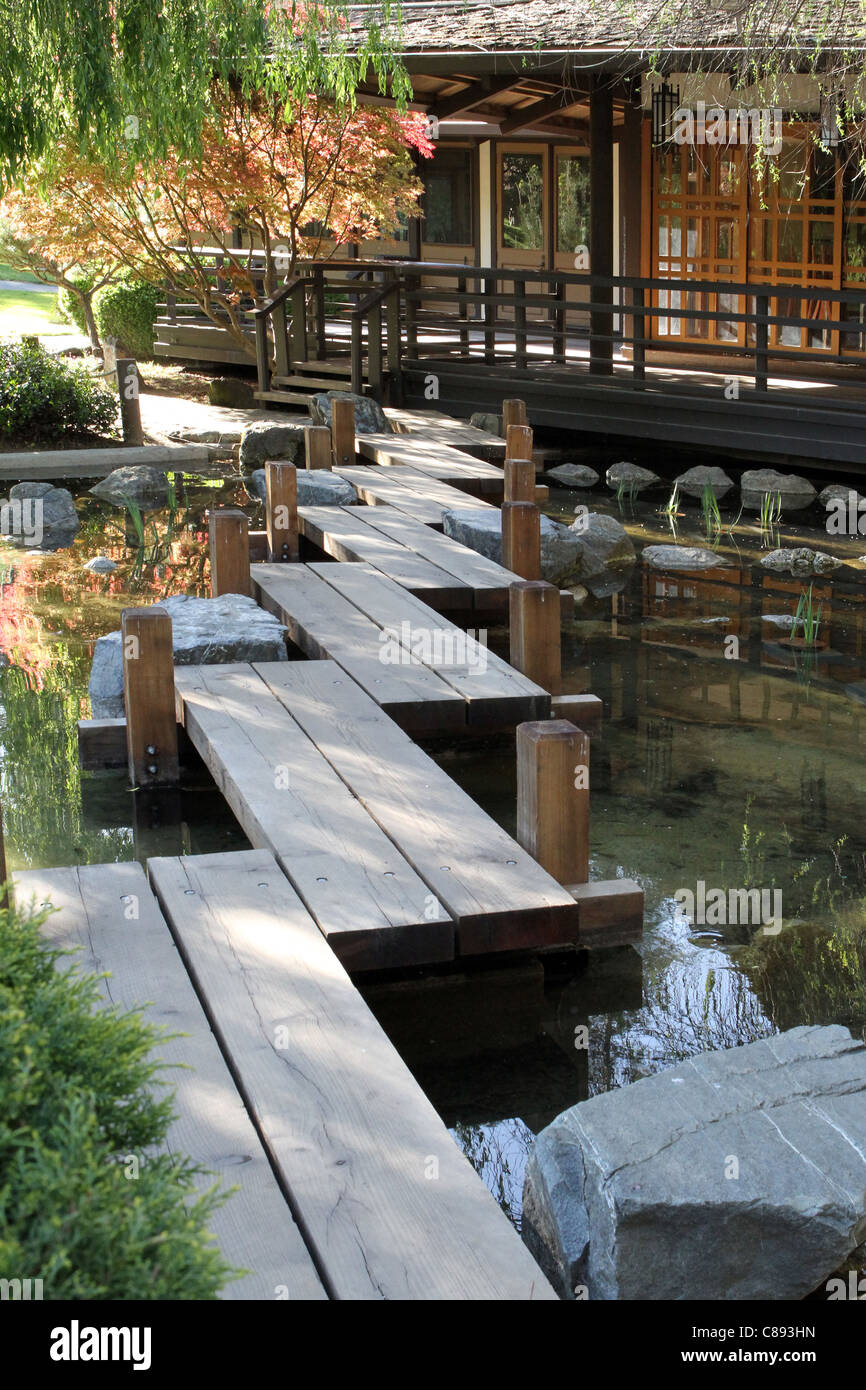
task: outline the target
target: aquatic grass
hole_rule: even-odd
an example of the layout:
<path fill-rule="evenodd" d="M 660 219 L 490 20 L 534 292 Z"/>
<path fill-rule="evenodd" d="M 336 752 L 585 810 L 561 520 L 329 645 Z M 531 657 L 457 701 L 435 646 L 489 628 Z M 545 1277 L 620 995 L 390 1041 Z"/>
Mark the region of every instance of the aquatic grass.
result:
<path fill-rule="evenodd" d="M 813 585 L 810 583 L 808 590 L 801 593 L 795 614 L 792 633 L 801 630 L 803 643 L 807 646 L 814 646 L 817 642 L 823 606 L 819 604 L 816 611 L 813 598 Z"/>
<path fill-rule="evenodd" d="M 703 490 L 701 503 L 705 532 L 708 539 L 714 537 L 721 538 L 723 526 L 718 500 L 711 484 L 707 483 Z"/>
<path fill-rule="evenodd" d="M 623 502 L 627 499 L 632 505 L 639 494 L 633 479 L 623 479 L 617 484 L 616 495 L 616 500 L 619 508 L 622 510 Z"/>
<path fill-rule="evenodd" d="M 760 526 L 762 531 L 766 531 L 778 525 L 782 518 L 782 501 L 781 492 L 771 493 L 767 492 L 762 495 L 760 513 Z"/>
<path fill-rule="evenodd" d="M 678 482 L 674 482 L 670 496 L 666 505 L 662 512 L 662 514 L 673 520 L 678 515 L 679 491 L 679 487 Z"/>

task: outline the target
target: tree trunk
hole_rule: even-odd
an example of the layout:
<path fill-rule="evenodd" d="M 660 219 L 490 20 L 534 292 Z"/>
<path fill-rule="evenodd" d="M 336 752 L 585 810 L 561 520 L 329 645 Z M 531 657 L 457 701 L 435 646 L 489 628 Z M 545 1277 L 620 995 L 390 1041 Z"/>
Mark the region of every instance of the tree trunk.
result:
<path fill-rule="evenodd" d="M 101 346 L 92 305 L 92 292 L 82 291 L 76 286 L 73 291 L 81 304 L 84 316 L 87 332 L 93 349 L 97 352 L 101 352 Z"/>

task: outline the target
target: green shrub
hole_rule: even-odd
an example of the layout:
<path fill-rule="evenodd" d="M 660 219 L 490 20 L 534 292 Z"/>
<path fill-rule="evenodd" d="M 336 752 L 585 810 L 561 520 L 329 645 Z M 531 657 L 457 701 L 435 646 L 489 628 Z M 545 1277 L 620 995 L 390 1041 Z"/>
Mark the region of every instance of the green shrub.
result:
<path fill-rule="evenodd" d="M 53 356 L 39 345 L 12 341 L 0 341 L 0 439 L 20 439 L 28 441 L 53 438 L 68 432 L 108 433 L 117 421 L 118 401 L 102 383 L 90 376 L 84 369 Z"/>
<path fill-rule="evenodd" d="M 57 305 L 60 316 L 67 322 L 73 324 L 80 333 L 87 336 L 88 330 L 81 301 L 68 290 L 59 286 L 57 300 Z M 69 278 L 73 283 L 80 285 L 83 290 L 91 291 L 96 278 L 96 272 L 79 270 L 70 273 Z"/>
<path fill-rule="evenodd" d="M 113 337 L 126 354 L 137 359 L 150 359 L 153 355 L 154 327 L 160 293 L 155 287 L 125 275 L 113 283 L 99 290 L 94 297 L 94 310 L 100 341 Z"/>
<path fill-rule="evenodd" d="M 97 977 L 56 970 L 55 963 L 63 953 L 49 946 L 37 929 L 48 913 L 0 912 L 0 1278 L 42 1279 L 44 1299 L 213 1299 L 231 1272 L 209 1240 L 206 1223 L 221 1200 L 214 1190 L 195 1196 L 196 1166 L 182 1156 L 147 1150 L 162 1143 L 172 1119 L 172 1098 L 153 1094 L 160 1066 L 148 1056 L 158 1033 L 137 1014 L 103 1007 Z M 130 1157 L 139 1157 L 138 1177 L 131 1177 Z"/>

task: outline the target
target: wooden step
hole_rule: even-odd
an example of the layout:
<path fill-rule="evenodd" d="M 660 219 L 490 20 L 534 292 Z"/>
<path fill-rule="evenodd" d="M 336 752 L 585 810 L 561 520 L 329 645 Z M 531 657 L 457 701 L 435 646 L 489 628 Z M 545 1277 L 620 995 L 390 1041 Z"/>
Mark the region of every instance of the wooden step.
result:
<path fill-rule="evenodd" d="M 518 1234 L 460 1150 L 362 998 L 311 922 L 269 855 L 258 852 L 150 860 L 151 878 L 201 996 L 206 1000 L 213 1027 L 332 1296 L 340 1300 L 507 1301 L 556 1298 Z"/>
<path fill-rule="evenodd" d="M 249 665 L 176 667 L 175 680 L 178 716 L 253 846 L 272 851 L 332 948 L 347 967 L 356 970 L 403 967 L 454 958 L 454 928 L 446 913 L 431 920 L 428 908 L 429 889 L 348 789 L 305 733 Z M 364 694 L 338 667 L 329 666 L 332 677 L 360 695 Z"/>
<path fill-rule="evenodd" d="M 146 1020 L 167 1028 L 172 1036 L 156 1043 L 152 1053 L 168 1067 L 159 1077 L 173 1088 L 176 1113 L 165 1144 L 171 1153 L 188 1155 L 206 1170 L 195 1182 L 202 1192 L 218 1180 L 221 1187 L 239 1189 L 210 1217 L 210 1226 L 225 1260 L 247 1273 L 225 1285 L 221 1298 L 273 1300 L 281 1287 L 291 1300 L 324 1300 L 327 1295 L 231 1075 L 191 981 L 139 863 L 131 862 L 20 872 L 13 879 L 18 904 L 51 902 L 58 910 L 41 927 L 42 934 L 57 948 L 77 951 L 73 959 L 60 962 L 63 969 L 109 975 L 99 982 L 104 1004 L 143 1010 Z M 293 910 L 296 921 L 306 914 L 296 898 Z M 307 915 L 307 932 L 316 933 L 315 925 Z M 283 879 L 284 894 L 292 893 Z"/>
<path fill-rule="evenodd" d="M 280 390 L 254 391 L 254 398 L 258 400 L 271 401 L 287 405 L 295 405 L 308 408 L 312 395 L 316 394 L 315 387 L 305 394 Z"/>
<path fill-rule="evenodd" d="M 573 897 L 548 874 L 332 662 L 254 663 L 256 670 L 350 790 L 425 882 L 435 905 L 456 922 L 459 955 L 472 955 L 576 943 L 579 911 Z"/>

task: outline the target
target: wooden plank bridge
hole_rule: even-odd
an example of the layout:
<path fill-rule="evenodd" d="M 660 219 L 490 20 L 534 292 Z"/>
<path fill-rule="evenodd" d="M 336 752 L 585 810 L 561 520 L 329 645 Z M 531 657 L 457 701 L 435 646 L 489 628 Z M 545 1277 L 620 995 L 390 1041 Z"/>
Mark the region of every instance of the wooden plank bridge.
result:
<path fill-rule="evenodd" d="M 397 449 L 386 463 L 344 466 L 374 505 L 298 508 L 294 466 L 268 462 L 265 545 L 282 560 L 251 564 L 247 516 L 227 510 L 210 516 L 212 592 L 249 593 L 280 618 L 305 660 L 174 668 L 170 618 L 159 606 L 123 613 L 126 720 L 81 728 L 85 762 L 111 761 L 112 740 L 124 738 L 133 787 L 155 788 L 178 779 L 178 725 L 209 771 L 251 844 L 239 853 L 149 860 L 149 885 L 137 863 L 17 874 L 14 892 L 60 908 L 45 929 L 58 944 L 84 946 L 82 967 L 110 971 L 105 998 L 135 1008 L 148 999 L 186 1035 L 158 1052 L 189 1067 L 176 1087 L 178 1119 L 168 1141 L 241 1189 L 213 1224 L 225 1258 L 250 1272 L 226 1288 L 226 1298 L 551 1299 L 553 1291 L 370 1013 L 348 974 L 501 960 L 505 954 L 623 943 L 641 936 L 644 894 L 630 881 L 590 882 L 588 785 L 589 735 L 561 715 L 598 719 L 594 696 L 558 696 L 561 594 L 527 571 L 539 561 L 514 528 L 540 528 L 536 503 L 509 499 L 518 485 L 534 488 L 532 463 L 507 461 L 503 470 L 439 444 L 434 470 L 457 468 L 458 483 L 416 467 L 420 441 L 413 439 L 411 468 Z M 421 732 L 452 735 L 517 726 L 517 834 L 510 835 L 475 803 L 411 737 Z M 489 468 L 497 474 L 510 570 L 441 535 L 441 513 Z M 470 618 L 488 610 L 510 622 L 511 664 L 436 610 L 441 607 Z M 355 458 L 355 444 L 340 440 L 335 410 L 333 455 Z M 332 558 L 300 560 L 301 541 Z"/>

